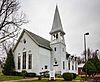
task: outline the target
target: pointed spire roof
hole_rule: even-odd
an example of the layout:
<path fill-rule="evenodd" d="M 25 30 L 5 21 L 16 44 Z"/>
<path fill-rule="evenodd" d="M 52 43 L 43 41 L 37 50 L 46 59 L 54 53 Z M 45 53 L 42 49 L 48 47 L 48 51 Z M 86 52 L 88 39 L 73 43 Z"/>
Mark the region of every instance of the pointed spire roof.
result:
<path fill-rule="evenodd" d="M 60 17 L 57 5 L 56 4 L 56 8 L 54 18 L 52 28 L 50 32 L 50 34 L 52 34 L 56 32 L 62 32 L 64 35 L 65 33 L 63 30 Z"/>

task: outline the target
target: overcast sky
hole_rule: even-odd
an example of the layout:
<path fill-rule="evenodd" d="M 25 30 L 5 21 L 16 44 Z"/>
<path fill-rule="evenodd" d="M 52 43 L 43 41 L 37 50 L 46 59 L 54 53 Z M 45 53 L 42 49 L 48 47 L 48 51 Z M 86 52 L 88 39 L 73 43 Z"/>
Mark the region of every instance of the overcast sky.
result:
<path fill-rule="evenodd" d="M 66 47 L 66 51 L 69 53 L 79 55 L 83 52 L 84 48 L 83 43 L 83 36 L 85 32 L 89 32 L 89 36 L 86 36 L 87 43 L 87 47 L 88 47 L 94 50 L 96 49 L 100 49 L 100 0 L 20 0 L 21 4 L 21 9 L 27 16 L 28 21 L 29 19 L 29 23 L 21 27 L 24 28 L 46 39 L 50 40 L 51 37 L 49 33 L 52 27 L 53 20 L 56 4 L 58 5 L 58 9 L 60 14 L 62 25 L 65 33 L 66 33 L 65 37 Z"/>

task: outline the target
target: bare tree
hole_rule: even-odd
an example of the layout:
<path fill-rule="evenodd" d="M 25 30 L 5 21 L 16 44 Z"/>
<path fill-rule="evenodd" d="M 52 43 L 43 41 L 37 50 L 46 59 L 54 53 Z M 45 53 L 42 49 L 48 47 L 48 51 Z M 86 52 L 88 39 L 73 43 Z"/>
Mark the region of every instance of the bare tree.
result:
<path fill-rule="evenodd" d="M 3 48 L 7 53 L 7 49 L 12 46 L 13 46 L 17 36 L 18 36 L 20 30 L 21 28 L 19 27 L 25 23 L 27 23 L 26 19 L 24 18 L 26 18 L 24 13 L 22 13 L 19 11 L 20 7 L 20 4 L 18 0 L 0 0 L 0 44 L 1 46 L 0 47 L 4 47 Z"/>
<path fill-rule="evenodd" d="M 91 49 L 89 47 L 86 51 L 86 60 L 90 59 L 92 57 L 92 53 L 93 53 Z M 85 62 L 85 51 L 83 51 L 83 53 L 81 55 L 82 58 L 81 59 L 82 62 Z"/>
<path fill-rule="evenodd" d="M 24 17 L 21 13 L 20 17 L 18 14 L 18 9 L 20 8 L 18 0 L 0 0 L 0 30 L 4 27 L 10 25 L 12 25 L 18 27 L 20 26 L 25 22 Z"/>
<path fill-rule="evenodd" d="M 99 50 L 96 50 L 94 51 L 89 48 L 86 50 L 86 58 L 87 60 L 93 58 L 94 58 L 98 59 L 98 55 L 97 51 Z M 84 50 L 81 57 L 83 57 L 81 59 L 81 63 L 82 61 L 85 62 L 85 55 Z"/>
<path fill-rule="evenodd" d="M 3 30 L 1 31 L 5 31 L 5 28 L 11 28 L 11 27 L 15 29 L 18 28 L 23 24 L 27 22 L 25 19 L 25 14 L 21 13 L 19 13 L 18 9 L 19 11 L 20 7 L 18 0 L 0 0 L 0 31 Z M 0 39 L 1 40 L 10 35 L 14 33 L 16 30 L 15 30 L 11 32 L 10 31 L 14 29 L 10 29 L 8 33 L 9 34 L 1 38 Z"/>
<path fill-rule="evenodd" d="M 7 33 L 9 32 L 10 29 L 11 31 L 11 28 L 5 28 L 5 31 L 2 31 L 2 38 L 5 37 L 1 42 L 1 47 L 2 45 L 1 49 L 2 51 L 2 55 L 5 51 L 6 55 L 11 47 L 12 48 L 16 42 L 19 34 L 20 34 L 19 31 L 20 33 L 20 29 L 18 28 L 13 28 L 12 32 L 10 33 L 12 34 Z M 3 51 L 4 51 L 4 52 L 3 53 Z"/>
<path fill-rule="evenodd" d="M 92 53 L 92 58 L 98 59 L 98 52 L 97 54 L 98 49 L 96 50 Z"/>
<path fill-rule="evenodd" d="M 81 58 L 79 57 L 77 58 L 78 64 L 81 64 L 82 62 Z"/>

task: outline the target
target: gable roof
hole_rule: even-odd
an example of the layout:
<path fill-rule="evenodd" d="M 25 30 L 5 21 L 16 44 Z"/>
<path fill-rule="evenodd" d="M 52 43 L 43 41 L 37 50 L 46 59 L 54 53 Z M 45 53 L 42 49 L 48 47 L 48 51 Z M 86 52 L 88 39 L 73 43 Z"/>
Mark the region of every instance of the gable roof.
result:
<path fill-rule="evenodd" d="M 29 33 L 29 34 L 34 41 L 35 38 L 35 40 L 40 47 L 45 47 L 43 48 L 51 49 L 50 46 L 50 41 L 47 40 L 31 32 L 27 30 L 24 30 Z"/>
<path fill-rule="evenodd" d="M 50 32 L 50 34 L 52 34 L 56 32 L 60 32 L 59 31 L 63 33 L 64 35 L 65 33 L 63 30 L 61 21 L 58 9 L 57 4 L 56 7 L 54 17 L 52 28 Z"/>
<path fill-rule="evenodd" d="M 15 46 L 13 50 L 13 52 L 16 48 L 18 44 L 24 33 L 26 33 L 37 45 L 46 49 L 51 50 L 50 43 L 51 42 L 47 40 L 29 31 L 25 29 L 24 29 L 19 38 L 18 41 Z"/>

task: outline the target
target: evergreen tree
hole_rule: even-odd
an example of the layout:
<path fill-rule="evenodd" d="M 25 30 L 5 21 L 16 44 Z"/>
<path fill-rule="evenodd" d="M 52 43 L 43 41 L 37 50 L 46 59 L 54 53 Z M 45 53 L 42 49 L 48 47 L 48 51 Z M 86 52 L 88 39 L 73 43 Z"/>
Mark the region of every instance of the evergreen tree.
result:
<path fill-rule="evenodd" d="M 100 60 L 96 57 L 97 58 L 92 58 L 88 60 L 93 63 L 96 68 L 96 73 L 100 73 Z"/>
<path fill-rule="evenodd" d="M 87 61 L 83 67 L 82 71 L 83 69 L 83 73 L 84 72 L 88 74 L 89 76 L 94 75 L 96 71 L 96 67 L 95 66 L 91 61 Z"/>
<path fill-rule="evenodd" d="M 100 60 L 98 58 L 98 52 L 97 54 L 98 50 L 93 51 L 95 52 L 91 51 L 88 47 L 87 54 L 87 61 L 91 62 L 94 66 L 95 66 L 96 70 L 94 74 L 95 74 L 99 73 L 100 75 Z M 85 69 L 84 67 L 84 72 L 86 72 Z M 84 53 L 83 54 L 84 56 Z M 83 57 L 83 59 L 84 59 L 84 58 Z M 82 59 L 81 60 L 82 62 Z M 85 64 L 86 66 L 86 63 Z M 90 63 L 90 65 L 91 65 L 91 64 Z M 87 65 L 87 67 L 88 67 L 88 66 Z"/>
<path fill-rule="evenodd" d="M 10 49 L 7 55 L 7 57 L 6 61 L 4 65 L 3 71 L 2 71 L 4 75 L 12 75 L 15 69 L 14 59 L 12 49 Z"/>

